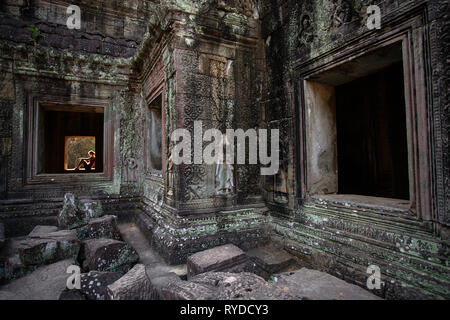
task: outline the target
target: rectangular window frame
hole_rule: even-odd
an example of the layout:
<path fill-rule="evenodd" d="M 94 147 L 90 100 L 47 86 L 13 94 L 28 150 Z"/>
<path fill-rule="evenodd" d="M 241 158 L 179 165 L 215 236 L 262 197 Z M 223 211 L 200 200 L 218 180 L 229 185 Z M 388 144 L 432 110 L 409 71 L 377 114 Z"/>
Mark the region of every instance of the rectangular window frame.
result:
<path fill-rule="evenodd" d="M 146 116 L 145 120 L 146 120 L 145 147 L 145 158 L 147 175 L 154 177 L 162 178 L 164 169 L 164 139 L 164 114 L 163 110 L 164 102 L 164 92 L 163 88 L 158 88 L 160 89 L 152 94 L 147 105 L 146 112 L 145 111 Z M 157 170 L 152 166 L 150 150 L 149 146 L 153 138 L 150 133 L 151 117 L 151 111 L 153 103 L 161 96 L 161 131 L 161 170 Z"/>
<path fill-rule="evenodd" d="M 377 37 L 369 35 L 364 36 L 339 51 L 334 50 L 315 59 L 311 63 L 297 66 L 298 120 L 298 135 L 300 152 L 296 155 L 297 159 L 297 177 L 299 182 L 298 195 L 302 202 L 328 200 L 341 205 L 359 207 L 366 207 L 377 210 L 376 201 L 378 197 L 365 197 L 370 201 L 365 201 L 363 195 L 360 201 L 348 201 L 344 194 L 338 197 L 309 194 L 308 177 L 307 125 L 305 113 L 307 100 L 306 93 L 308 80 L 324 72 L 377 49 L 400 42 L 402 46 L 402 57 L 404 72 L 408 154 L 410 190 L 409 206 L 403 208 L 394 206 L 388 201 L 384 208 L 396 213 L 421 220 L 432 220 L 434 216 L 432 202 L 431 174 L 430 147 L 429 119 L 428 115 L 426 74 L 428 70 L 426 64 L 426 35 L 423 29 L 425 15 L 417 15 L 408 20 L 404 21 L 389 31 Z"/>
<path fill-rule="evenodd" d="M 90 182 L 103 182 L 112 181 L 113 177 L 114 153 L 114 134 L 115 124 L 112 115 L 112 110 L 108 99 L 94 98 L 82 98 L 72 99 L 69 97 L 61 97 L 49 95 L 28 94 L 27 117 L 25 135 L 25 147 L 26 175 L 25 184 L 29 186 L 43 184 L 66 184 Z M 39 146 L 40 132 L 41 111 L 44 106 L 49 106 L 64 109 L 68 109 L 91 110 L 95 108 L 102 108 L 104 114 L 103 137 L 104 141 L 103 150 L 103 172 L 96 172 L 87 174 L 69 173 L 59 173 L 55 174 L 43 173 L 39 173 L 39 152 L 41 152 Z"/>

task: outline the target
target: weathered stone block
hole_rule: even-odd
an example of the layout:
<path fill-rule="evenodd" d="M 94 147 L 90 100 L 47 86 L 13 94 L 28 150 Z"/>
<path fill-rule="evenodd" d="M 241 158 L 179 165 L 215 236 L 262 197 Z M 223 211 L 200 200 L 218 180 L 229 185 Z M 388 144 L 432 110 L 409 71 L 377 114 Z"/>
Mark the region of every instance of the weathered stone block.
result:
<path fill-rule="evenodd" d="M 180 281 L 176 282 L 171 282 L 161 289 L 161 294 L 162 300 L 213 300 L 216 293 L 212 287 L 205 285 L 187 281 Z"/>
<path fill-rule="evenodd" d="M 38 225 L 30 232 L 29 236 L 33 236 L 44 235 L 50 233 L 52 233 L 58 231 L 58 228 L 55 226 L 46 226 Z"/>
<path fill-rule="evenodd" d="M 32 265 L 25 266 L 20 259 L 19 254 L 13 254 L 15 255 L 5 258 L 0 258 L 0 284 L 9 282 L 13 280 L 18 279 L 34 271 L 38 266 Z"/>
<path fill-rule="evenodd" d="M 104 300 L 106 296 L 107 292 L 107 286 L 113 283 L 123 276 L 122 274 L 114 272 L 106 272 L 90 271 L 89 273 L 81 274 L 81 287 L 80 292 L 89 300 Z"/>
<path fill-rule="evenodd" d="M 320 271 L 303 268 L 294 272 L 289 272 L 278 274 L 273 277 L 275 284 L 279 287 L 300 299 L 315 300 L 377 300 L 381 299 L 370 292 L 358 286 L 348 283 L 329 274 Z"/>
<path fill-rule="evenodd" d="M 199 252 L 187 258 L 188 279 L 196 275 L 210 271 L 220 271 L 237 272 L 250 271 L 252 264 L 245 252 L 236 246 L 231 244 L 225 245 Z"/>
<path fill-rule="evenodd" d="M 24 265 L 38 265 L 47 264 L 66 259 L 72 258 L 76 258 L 78 255 L 80 247 L 80 243 L 74 230 L 63 230 L 61 231 L 33 236 L 30 236 L 21 242 L 18 248 L 20 259 Z"/>
<path fill-rule="evenodd" d="M 58 222 L 59 229 L 72 229 L 83 226 L 88 222 L 83 212 L 78 209 L 78 202 L 74 194 L 66 193 L 64 197 L 64 202 L 63 207 L 59 214 L 57 218 Z"/>
<path fill-rule="evenodd" d="M 163 299 L 168 300 L 293 300 L 295 297 L 282 289 L 272 284 L 267 282 L 263 278 L 251 273 L 208 272 L 196 276 L 188 281 L 180 281 L 170 283 L 161 290 Z"/>
<path fill-rule="evenodd" d="M 251 250 L 247 252 L 247 254 L 251 260 L 256 264 L 255 273 L 268 280 L 273 273 L 279 273 L 285 271 L 298 269 L 298 267 L 294 269 L 290 269 L 295 263 L 293 256 L 292 256 L 282 249 L 274 246 L 266 246 L 264 247 L 259 247 Z"/>
<path fill-rule="evenodd" d="M 120 233 L 117 224 L 117 217 L 112 215 L 107 215 L 109 216 L 104 216 L 99 218 L 91 219 L 87 225 L 77 229 L 77 235 L 80 240 L 102 238 L 109 238 L 117 240 L 121 239 Z"/>
<path fill-rule="evenodd" d="M 137 252 L 134 249 L 124 242 L 111 239 L 102 238 L 100 239 L 92 239 L 83 241 L 84 247 L 84 255 L 85 259 L 83 266 L 88 270 L 94 270 L 108 272 L 119 272 L 123 274 L 127 272 L 139 259 Z"/>
<path fill-rule="evenodd" d="M 113 300 L 151 300 L 153 296 L 152 286 L 148 277 L 146 273 L 146 267 L 142 264 L 136 264 L 131 270 L 118 280 L 112 284 L 107 287 L 108 299 Z"/>
<path fill-rule="evenodd" d="M 65 288 L 61 293 L 58 300 L 68 300 L 72 301 L 81 300 L 87 300 L 87 299 L 80 290 L 73 289 L 69 289 Z"/>

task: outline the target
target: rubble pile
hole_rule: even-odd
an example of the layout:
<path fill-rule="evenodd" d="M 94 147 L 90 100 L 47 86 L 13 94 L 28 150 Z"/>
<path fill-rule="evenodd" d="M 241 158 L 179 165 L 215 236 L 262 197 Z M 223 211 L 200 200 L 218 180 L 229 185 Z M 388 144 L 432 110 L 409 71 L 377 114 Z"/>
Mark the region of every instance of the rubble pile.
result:
<path fill-rule="evenodd" d="M 64 197 L 63 207 L 59 213 L 57 219 L 58 226 L 36 226 L 27 236 L 12 239 L 6 243 L 2 251 L 2 262 L 0 268 L 0 282 L 14 286 L 13 281 L 28 281 L 39 287 L 39 281 L 47 281 L 51 278 L 60 282 L 55 287 L 61 288 L 57 294 L 60 299 L 75 299 L 102 300 L 106 298 L 107 286 L 118 280 L 138 263 L 139 257 L 136 251 L 121 239 L 116 216 L 112 215 L 105 215 L 100 202 L 92 201 L 79 201 L 74 194 L 68 193 Z M 59 269 L 62 261 L 72 261 L 71 265 L 80 267 L 81 288 L 76 290 L 70 290 L 66 288 L 66 281 L 70 274 L 65 270 L 59 275 L 49 275 L 42 279 L 34 279 L 37 273 L 45 273 L 49 270 Z M 0 246 L 4 246 L 4 227 L 0 225 Z M 19 294 L 15 295 L 9 292 L 8 299 L 20 298 Z M 44 288 L 49 283 L 41 283 Z M 2 292 L 6 295 L 6 289 L 2 288 Z"/>
<path fill-rule="evenodd" d="M 263 247 L 252 250 L 247 253 L 231 243 L 195 253 L 187 258 L 185 281 L 163 262 L 148 258 L 152 256 L 151 248 L 145 250 L 134 242 L 130 242 L 138 249 L 139 253 L 121 238 L 116 216 L 104 214 L 101 204 L 94 201 L 79 202 L 73 194 L 65 194 L 64 205 L 57 218 L 58 226 L 36 226 L 27 236 L 4 240 L 4 227 L 0 225 L 0 260 L 0 279 L 8 283 L 0 288 L 0 299 L 49 299 L 72 300 L 262 300 L 323 299 L 378 299 L 369 292 L 325 273 L 304 268 L 289 272 L 282 271 L 294 266 L 291 256 L 275 247 Z M 70 276 L 75 268 L 78 273 L 78 282 Z M 129 240 L 126 232 L 122 234 Z"/>

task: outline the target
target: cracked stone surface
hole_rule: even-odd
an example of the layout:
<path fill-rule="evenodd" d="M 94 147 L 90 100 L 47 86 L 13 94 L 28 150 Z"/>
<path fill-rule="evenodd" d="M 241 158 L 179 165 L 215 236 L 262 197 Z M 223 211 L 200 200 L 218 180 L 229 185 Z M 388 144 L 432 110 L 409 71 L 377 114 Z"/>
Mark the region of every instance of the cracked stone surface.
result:
<path fill-rule="evenodd" d="M 169 300 L 293 300 L 297 298 L 281 288 L 269 283 L 262 278 L 252 273 L 207 272 L 196 276 L 188 281 L 180 281 L 170 283 L 162 289 L 162 295 L 164 299 Z"/>
<path fill-rule="evenodd" d="M 280 288 L 300 299 L 315 300 L 379 300 L 381 299 L 370 292 L 358 286 L 346 282 L 329 274 L 320 271 L 304 268 L 293 272 L 281 273 L 273 277 L 275 285 Z"/>
<path fill-rule="evenodd" d="M 0 287 L 0 300 L 58 300 L 61 293 L 66 287 L 68 276 L 66 272 L 68 267 L 75 264 L 75 262 L 72 258 L 55 263 L 40 267 L 32 273 L 21 278 L 13 281 L 6 285 Z"/>
<path fill-rule="evenodd" d="M 83 241 L 84 254 L 85 260 L 83 263 L 84 268 L 91 271 L 119 272 L 125 274 L 139 259 L 137 252 L 125 242 L 109 239 L 102 238 L 100 239 L 92 239 Z"/>

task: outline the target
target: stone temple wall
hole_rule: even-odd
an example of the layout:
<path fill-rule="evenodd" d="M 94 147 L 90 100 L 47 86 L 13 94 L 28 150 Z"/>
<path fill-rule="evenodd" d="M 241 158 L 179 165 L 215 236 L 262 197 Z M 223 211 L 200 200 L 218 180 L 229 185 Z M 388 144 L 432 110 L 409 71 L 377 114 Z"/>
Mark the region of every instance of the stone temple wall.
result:
<path fill-rule="evenodd" d="M 449 297 L 449 270 L 448 223 L 449 219 L 448 100 L 448 65 L 443 59 L 449 55 L 448 15 L 450 6 L 444 1 L 353 1 L 349 0 L 329 1 L 274 1 L 265 2 L 262 36 L 266 44 L 267 66 L 266 115 L 269 125 L 281 126 L 283 132 L 281 145 L 282 155 L 280 177 L 268 177 L 264 187 L 275 233 L 282 236 L 286 247 L 316 267 L 363 286 L 367 278 L 366 270 L 369 265 L 376 265 L 380 267 L 385 283 L 379 294 L 388 298 L 425 297 L 435 295 Z M 419 179 L 416 186 L 416 208 L 397 211 L 378 205 L 368 207 L 348 200 L 310 194 L 308 187 L 305 111 L 305 81 L 318 70 L 350 58 L 354 51 L 363 54 L 389 38 L 395 39 L 395 32 L 409 32 L 409 39 L 414 46 L 411 54 L 415 56 L 412 66 L 422 63 L 412 78 L 423 71 L 423 78 L 417 88 L 423 99 L 417 111 L 417 128 L 429 133 L 428 141 L 415 141 L 413 148 L 421 148 L 426 156 L 419 163 Z M 381 30 L 369 30 L 366 25 L 368 17 L 367 6 L 377 4 L 381 10 Z M 349 66 L 347 74 L 356 71 Z"/>
<path fill-rule="evenodd" d="M 81 197 L 100 198 L 111 204 L 113 210 L 121 202 L 130 203 L 136 195 L 125 186 L 121 191 L 123 175 L 119 167 L 128 160 L 121 151 L 127 143 L 126 138 L 129 119 L 123 118 L 124 108 L 134 84 L 131 67 L 131 60 L 145 33 L 150 12 L 149 1 L 33 1 L 7 0 L 0 5 L 0 75 L 1 158 L 0 198 L 5 199 L 0 210 L 2 217 L 11 221 L 11 225 L 22 225 L 16 218 L 29 217 L 41 221 L 56 214 L 64 193 L 71 190 Z M 102 106 L 105 111 L 106 144 L 110 146 L 107 155 L 111 163 L 102 177 L 69 179 L 63 177 L 37 176 L 28 166 L 32 156 L 33 134 L 31 125 L 33 115 L 32 108 L 35 103 L 49 103 L 78 106 Z M 68 17 L 66 10 L 70 4 L 77 4 L 81 10 L 81 30 L 69 29 L 66 24 Z M 17 233 L 26 232 L 29 227 L 17 227 Z M 119 200 L 127 197 L 127 201 Z M 35 28 L 34 35 L 31 28 Z"/>
<path fill-rule="evenodd" d="M 26 234 L 37 224 L 52 224 L 67 190 L 83 198 L 101 199 L 107 211 L 119 214 L 119 218 L 133 219 L 169 263 L 182 263 L 190 253 L 231 242 L 246 250 L 263 244 L 270 239 L 280 241 L 307 266 L 325 271 L 365 287 L 368 265 L 379 265 L 384 285 L 375 293 L 386 298 L 412 298 L 449 297 L 449 201 L 448 100 L 449 10 L 448 1 L 436 0 L 425 1 L 279 0 L 249 1 L 189 0 L 133 1 L 33 1 L 7 0 L 0 4 L 0 218 L 5 224 L 7 237 Z M 392 207 L 381 199 L 373 204 L 311 192 L 308 184 L 307 117 L 306 81 L 320 78 L 335 66 L 363 57 L 389 41 L 401 41 L 410 89 L 412 141 L 413 198 L 409 208 Z M 72 178 L 36 174 L 36 109 L 45 103 L 54 105 L 99 107 L 104 109 L 105 125 L 104 170 L 102 174 Z M 170 166 L 171 132 L 183 127 L 193 134 L 195 121 L 202 121 L 203 129 L 280 129 L 280 170 L 276 176 L 260 176 L 258 165 L 234 165 L 233 190 L 225 195 L 216 193 L 215 167 L 202 164 Z M 150 161 L 156 142 L 151 134 L 155 120 L 152 109 L 161 107 L 161 168 Z M 80 5 L 82 14 L 81 30 L 69 30 L 66 26 L 68 4 Z M 369 4 L 378 4 L 382 14 L 381 30 L 368 30 L 366 9 Z M 32 25 L 37 31 L 33 38 Z"/>
<path fill-rule="evenodd" d="M 253 17 L 253 11 L 246 12 L 239 4 L 224 6 L 178 1 L 168 3 L 159 14 L 163 23 L 156 23 L 135 58 L 137 70 L 141 80 L 139 99 L 141 103 L 140 119 L 135 123 L 136 133 L 148 131 L 150 124 L 148 115 L 154 98 L 161 93 L 163 110 L 162 170 L 153 170 L 147 161 L 152 138 L 141 134 L 137 150 L 140 159 L 138 167 L 139 185 L 143 194 L 143 210 L 149 214 L 149 219 L 142 223 L 154 239 L 154 244 L 170 263 L 181 263 L 190 253 L 230 242 L 244 248 L 254 247 L 267 241 L 267 234 L 265 223 L 267 210 L 261 197 L 260 188 L 261 183 L 258 165 L 234 165 L 234 186 L 228 194 L 218 194 L 216 178 L 216 165 L 192 164 L 170 165 L 171 151 L 175 143 L 170 141 L 170 135 L 176 129 L 186 129 L 191 135 L 191 141 L 194 146 L 195 123 L 201 124 L 201 131 L 215 128 L 223 132 L 227 129 L 263 128 L 265 124 L 261 116 L 260 105 L 265 68 L 259 21 Z M 203 150 L 208 143 L 203 142 L 200 146 Z"/>

